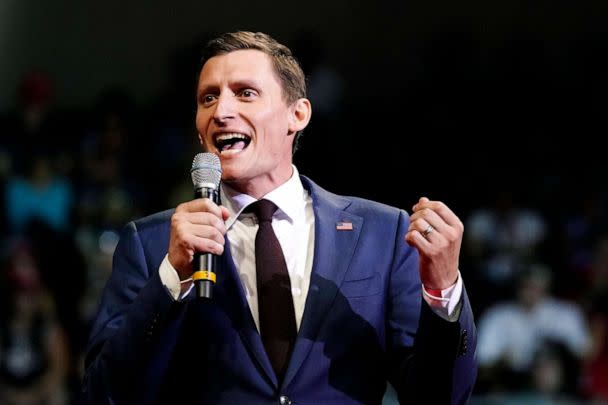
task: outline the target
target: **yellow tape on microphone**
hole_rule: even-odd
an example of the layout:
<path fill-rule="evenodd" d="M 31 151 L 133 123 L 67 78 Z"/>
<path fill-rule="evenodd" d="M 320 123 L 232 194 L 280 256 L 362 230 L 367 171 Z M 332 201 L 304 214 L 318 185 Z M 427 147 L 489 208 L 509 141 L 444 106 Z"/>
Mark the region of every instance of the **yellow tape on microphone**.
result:
<path fill-rule="evenodd" d="M 209 280 L 213 282 L 214 284 L 216 281 L 216 275 L 214 272 L 199 270 L 201 271 L 197 271 L 192 274 L 192 280 L 196 281 L 197 280 Z"/>

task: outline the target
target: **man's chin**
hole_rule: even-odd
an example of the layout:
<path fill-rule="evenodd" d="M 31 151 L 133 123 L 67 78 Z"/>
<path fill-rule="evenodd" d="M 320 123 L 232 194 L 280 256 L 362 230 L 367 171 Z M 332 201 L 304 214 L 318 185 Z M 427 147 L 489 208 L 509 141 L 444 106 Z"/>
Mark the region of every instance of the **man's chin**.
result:
<path fill-rule="evenodd" d="M 222 183 L 224 183 L 230 185 L 236 185 L 243 182 L 246 177 L 243 172 L 228 169 L 224 169 L 224 167 L 222 167 L 222 175 L 221 179 Z"/>

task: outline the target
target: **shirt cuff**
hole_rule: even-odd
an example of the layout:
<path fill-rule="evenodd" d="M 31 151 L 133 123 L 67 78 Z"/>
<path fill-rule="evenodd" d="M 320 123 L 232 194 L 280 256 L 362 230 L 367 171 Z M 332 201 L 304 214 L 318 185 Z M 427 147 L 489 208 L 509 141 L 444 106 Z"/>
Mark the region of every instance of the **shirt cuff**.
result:
<path fill-rule="evenodd" d="M 173 299 L 177 301 L 182 299 L 188 295 L 193 286 L 191 279 L 180 281 L 178 274 L 171 264 L 168 259 L 168 253 L 160 264 L 159 273 L 161 281 Z"/>
<path fill-rule="evenodd" d="M 435 290 L 429 291 L 423 284 L 422 289 L 424 299 L 435 313 L 444 319 L 452 322 L 458 319 L 459 313 L 459 308 L 458 304 L 460 301 L 462 293 L 463 284 L 460 272 L 458 270 L 458 277 L 454 285 L 442 290 Z"/>

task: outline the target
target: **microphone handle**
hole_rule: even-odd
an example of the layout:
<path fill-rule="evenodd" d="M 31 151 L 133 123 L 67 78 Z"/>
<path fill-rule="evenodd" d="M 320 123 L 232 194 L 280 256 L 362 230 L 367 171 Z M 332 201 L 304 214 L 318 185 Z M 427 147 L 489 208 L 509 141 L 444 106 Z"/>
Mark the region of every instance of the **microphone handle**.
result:
<path fill-rule="evenodd" d="M 196 292 L 196 296 L 199 298 L 205 298 L 212 299 L 213 287 L 216 281 L 216 275 L 214 270 L 216 257 L 210 253 L 195 253 L 193 260 L 193 276 Z M 217 189 L 202 187 L 195 189 L 195 198 L 208 198 L 215 203 L 219 205 L 219 193 Z"/>

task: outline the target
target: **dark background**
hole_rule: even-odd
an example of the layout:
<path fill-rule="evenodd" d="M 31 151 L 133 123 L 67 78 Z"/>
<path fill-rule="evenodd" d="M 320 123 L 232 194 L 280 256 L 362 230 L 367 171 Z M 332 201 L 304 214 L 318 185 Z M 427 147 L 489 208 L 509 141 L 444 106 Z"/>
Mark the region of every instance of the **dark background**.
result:
<path fill-rule="evenodd" d="M 213 33 L 237 29 L 265 30 L 289 45 L 310 37 L 308 46 L 318 52 L 303 51 L 300 56 L 320 57 L 344 79 L 344 92 L 337 112 L 327 118 L 334 126 L 330 132 L 314 133 L 312 125 L 297 159 L 303 170 L 337 192 L 361 193 L 406 207 L 420 192 L 444 190 L 446 198 L 480 199 L 488 187 L 536 192 L 535 182 L 549 182 L 548 187 L 572 187 L 588 180 L 594 185 L 603 167 L 602 151 L 594 147 L 606 128 L 607 53 L 606 3 L 602 1 L 470 1 L 360 2 L 342 1 L 279 5 L 261 2 L 220 2 L 106 1 L 99 3 L 62 0 L 40 3 L 5 0 L 0 9 L 0 111 L 15 108 L 15 90 L 24 73 L 37 69 L 47 72 L 54 80 L 54 98 L 57 109 L 83 111 L 93 105 L 109 87 L 124 89 L 138 108 L 148 109 L 169 93 L 176 96 L 169 105 L 179 104 L 184 121 L 192 118 L 193 69 L 201 43 Z M 380 178 L 391 183 L 391 191 L 377 190 Z M 143 133 L 137 143 L 152 141 Z"/>

